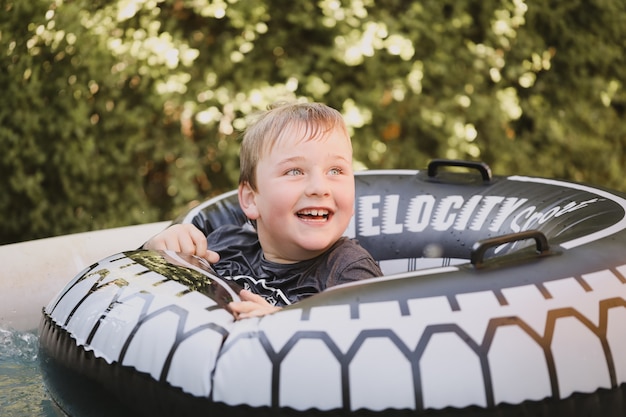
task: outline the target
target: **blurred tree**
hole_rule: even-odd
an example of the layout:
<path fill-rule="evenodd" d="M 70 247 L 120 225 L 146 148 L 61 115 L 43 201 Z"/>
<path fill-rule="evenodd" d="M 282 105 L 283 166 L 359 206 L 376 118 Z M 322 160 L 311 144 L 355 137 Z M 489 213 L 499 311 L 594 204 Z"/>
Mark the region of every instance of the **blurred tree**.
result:
<path fill-rule="evenodd" d="M 501 165 L 493 164 L 496 169 L 553 177 L 592 183 L 626 191 L 626 182 L 621 178 L 625 164 L 626 126 L 619 121 L 624 118 L 626 67 L 623 53 L 626 42 L 626 2 L 594 0 L 587 2 L 529 2 L 525 25 L 519 30 L 515 47 L 510 53 L 519 64 L 504 71 L 503 77 L 516 91 L 520 105 L 520 117 L 511 124 L 514 133 L 505 144 L 493 144 L 492 149 L 506 154 Z M 524 158 L 517 157 L 521 148 Z"/>
<path fill-rule="evenodd" d="M 423 168 L 431 157 L 483 160 L 498 174 L 522 174 L 557 177 L 626 190 L 621 174 L 624 163 L 625 126 L 621 122 L 626 101 L 623 84 L 626 79 L 623 51 L 626 41 L 626 6 L 622 0 L 592 0 L 587 2 L 523 0 L 445 0 L 434 2 L 355 0 L 321 0 L 313 2 L 278 0 L 122 0 L 103 2 L 34 0 L 25 4 L 14 0 L 0 0 L 0 87 L 4 93 L 0 108 L 0 213 L 0 243 L 171 218 L 203 198 L 235 187 L 238 175 L 239 132 L 245 127 L 247 116 L 277 100 L 312 100 L 325 102 L 343 112 L 352 131 L 357 165 L 372 168 Z"/>

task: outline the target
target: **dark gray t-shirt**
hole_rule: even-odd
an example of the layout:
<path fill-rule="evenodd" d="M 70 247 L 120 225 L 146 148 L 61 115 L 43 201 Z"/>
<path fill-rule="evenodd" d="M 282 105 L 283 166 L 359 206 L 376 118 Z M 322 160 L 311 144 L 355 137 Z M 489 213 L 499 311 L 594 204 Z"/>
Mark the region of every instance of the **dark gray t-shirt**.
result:
<path fill-rule="evenodd" d="M 261 295 L 272 305 L 285 306 L 339 284 L 383 275 L 380 268 L 370 255 L 356 240 L 342 237 L 328 250 L 321 255 L 312 259 L 291 264 L 282 264 L 269 261 L 265 259 L 255 230 L 247 226 L 224 225 L 215 230 L 207 237 L 209 249 L 219 253 L 220 261 L 212 266 L 223 277 L 235 281 L 244 288 Z"/>

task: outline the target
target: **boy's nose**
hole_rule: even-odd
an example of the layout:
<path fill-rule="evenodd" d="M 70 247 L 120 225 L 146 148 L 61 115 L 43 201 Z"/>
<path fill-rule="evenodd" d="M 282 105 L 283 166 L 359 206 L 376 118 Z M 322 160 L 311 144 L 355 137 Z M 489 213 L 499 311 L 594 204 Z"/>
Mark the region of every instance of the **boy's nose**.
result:
<path fill-rule="evenodd" d="M 310 174 L 308 183 L 305 191 L 306 195 L 313 196 L 322 196 L 329 195 L 330 191 L 329 182 L 325 175 L 321 174 Z"/>

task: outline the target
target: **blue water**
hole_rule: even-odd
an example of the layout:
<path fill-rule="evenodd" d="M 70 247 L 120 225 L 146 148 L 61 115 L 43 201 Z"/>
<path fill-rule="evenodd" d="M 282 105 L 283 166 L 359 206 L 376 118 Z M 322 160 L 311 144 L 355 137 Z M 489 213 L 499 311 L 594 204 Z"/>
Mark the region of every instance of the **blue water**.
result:
<path fill-rule="evenodd" d="M 0 417 L 58 417 L 59 415 L 45 389 L 39 367 L 38 358 L 38 340 L 35 332 L 22 332 L 4 329 L 0 328 Z"/>

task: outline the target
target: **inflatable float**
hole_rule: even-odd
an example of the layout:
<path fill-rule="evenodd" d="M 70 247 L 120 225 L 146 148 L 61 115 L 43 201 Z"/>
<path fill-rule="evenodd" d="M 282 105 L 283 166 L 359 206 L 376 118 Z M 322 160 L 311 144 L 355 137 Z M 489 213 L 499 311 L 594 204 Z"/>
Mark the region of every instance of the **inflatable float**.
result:
<path fill-rule="evenodd" d="M 125 415 L 228 416 L 333 415 L 540 416 L 573 415 L 622 416 L 626 414 L 626 196 L 609 190 L 571 182 L 523 176 L 494 177 L 486 164 L 460 161 L 434 160 L 426 170 L 363 171 L 356 174 L 356 213 L 346 234 L 357 238 L 380 263 L 385 276 L 335 287 L 265 317 L 235 321 L 226 304 L 237 297 L 237 291 L 199 259 L 170 252 L 128 251 L 105 258 L 82 271 L 45 307 L 40 327 L 42 366 L 47 387 L 55 401 L 68 415 Z M 235 191 L 204 202 L 179 221 L 193 223 L 208 233 L 220 224 L 244 222 Z M 456 173 L 454 166 L 469 168 Z"/>

